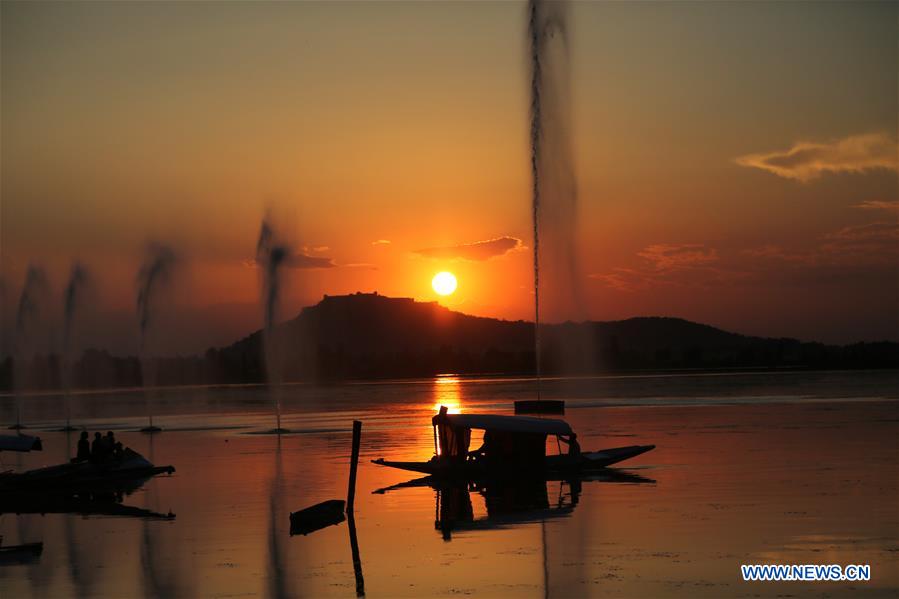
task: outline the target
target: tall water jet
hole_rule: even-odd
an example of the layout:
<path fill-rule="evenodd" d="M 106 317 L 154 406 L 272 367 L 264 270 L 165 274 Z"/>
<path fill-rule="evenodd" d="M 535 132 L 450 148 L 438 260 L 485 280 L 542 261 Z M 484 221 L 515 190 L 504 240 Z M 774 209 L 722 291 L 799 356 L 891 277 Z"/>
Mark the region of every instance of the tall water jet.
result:
<path fill-rule="evenodd" d="M 290 254 L 289 246 L 277 239 L 271 220 L 271 216 L 267 215 L 262 222 L 256 250 L 256 262 L 261 271 L 261 287 L 263 318 L 263 356 L 267 380 L 272 398 L 276 419 L 276 427 L 272 432 L 279 434 L 287 431 L 281 425 L 280 386 L 282 382 L 282 371 L 275 330 L 278 312 L 281 286 L 280 271 Z"/>
<path fill-rule="evenodd" d="M 528 32 L 530 87 L 530 156 L 532 180 L 532 199 L 535 344 L 535 367 L 538 400 L 541 394 L 540 381 L 545 357 L 541 322 L 583 317 L 583 304 L 581 298 L 581 280 L 577 248 L 577 191 L 571 139 L 568 7 L 566 3 L 530 0 L 528 4 Z"/>
<path fill-rule="evenodd" d="M 83 298 L 84 292 L 89 282 L 88 270 L 79 262 L 75 262 L 72 267 L 69 279 L 64 294 L 64 311 L 63 342 L 60 366 L 60 378 L 65 396 L 66 424 L 63 430 L 68 431 L 76 430 L 71 425 L 71 402 L 73 341 L 75 318 Z"/>
<path fill-rule="evenodd" d="M 136 278 L 136 301 L 139 329 L 139 356 L 145 393 L 149 393 L 146 388 L 156 385 L 156 365 L 148 355 L 151 332 L 155 323 L 156 312 L 160 292 L 170 281 L 177 259 L 175 252 L 168 246 L 151 241 L 146 247 L 144 259 Z M 157 432 L 162 430 L 153 424 L 153 406 L 152 398 L 146 394 L 148 418 L 148 426 L 140 430 L 144 432 Z"/>
<path fill-rule="evenodd" d="M 33 361 L 36 345 L 36 335 L 42 319 L 46 319 L 46 314 L 41 313 L 45 308 L 49 294 L 49 285 L 44 271 L 41 267 L 34 265 L 29 265 L 20 297 L 16 315 L 13 352 L 14 358 L 14 381 L 16 416 L 16 422 L 10 429 L 20 429 L 24 427 L 21 421 L 22 403 L 22 392 L 27 385 L 27 381 L 29 370 L 29 362 Z"/>

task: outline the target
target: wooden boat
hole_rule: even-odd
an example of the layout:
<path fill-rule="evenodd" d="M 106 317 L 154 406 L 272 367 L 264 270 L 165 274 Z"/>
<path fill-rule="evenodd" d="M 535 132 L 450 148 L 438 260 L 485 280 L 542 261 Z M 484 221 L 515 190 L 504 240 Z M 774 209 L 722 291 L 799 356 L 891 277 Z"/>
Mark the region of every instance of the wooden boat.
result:
<path fill-rule="evenodd" d="M 36 542 L 12 546 L 4 546 L 0 545 L 0 566 L 7 565 L 22 565 L 32 563 L 40 559 L 43 549 L 43 542 Z"/>
<path fill-rule="evenodd" d="M 99 463 L 82 462 L 60 464 L 19 473 L 15 472 L 0 472 L 0 493 L 19 493 L 38 490 L 69 491 L 82 490 L 92 490 L 117 483 L 137 479 L 141 479 L 164 473 L 172 473 L 176 470 L 171 466 L 157 467 L 132 449 L 125 449 L 122 459 Z"/>
<path fill-rule="evenodd" d="M 610 448 L 599 451 L 546 455 L 546 438 L 553 435 L 566 444 L 575 436 L 568 423 L 562 420 L 532 417 L 477 414 L 448 414 L 444 406 L 440 411 L 432 420 L 435 443 L 435 456 L 425 462 L 386 460 L 382 458 L 372 461 L 376 464 L 441 477 L 461 479 L 491 478 L 509 476 L 538 476 L 576 474 L 602 471 L 610 466 L 652 450 L 655 445 L 639 445 Z M 485 445 L 474 452 L 468 450 L 472 429 L 484 430 Z"/>
<path fill-rule="evenodd" d="M 10 451 L 23 452 L 38 451 L 42 450 L 42 443 L 40 437 L 20 434 L 15 435 L 0 435 L 0 451 Z"/>
<path fill-rule="evenodd" d="M 339 524 L 345 520 L 345 502 L 341 500 L 329 500 L 290 514 L 290 535 L 306 535 L 331 525 Z"/>

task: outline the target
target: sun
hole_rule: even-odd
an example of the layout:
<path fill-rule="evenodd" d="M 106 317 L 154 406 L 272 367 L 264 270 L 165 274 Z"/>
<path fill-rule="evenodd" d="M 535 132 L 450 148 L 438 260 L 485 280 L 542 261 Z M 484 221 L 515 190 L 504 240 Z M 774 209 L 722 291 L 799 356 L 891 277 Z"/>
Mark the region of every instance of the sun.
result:
<path fill-rule="evenodd" d="M 432 287 L 437 294 L 445 296 L 452 294 L 457 289 L 457 279 L 452 273 L 445 271 L 436 274 L 432 280 Z"/>

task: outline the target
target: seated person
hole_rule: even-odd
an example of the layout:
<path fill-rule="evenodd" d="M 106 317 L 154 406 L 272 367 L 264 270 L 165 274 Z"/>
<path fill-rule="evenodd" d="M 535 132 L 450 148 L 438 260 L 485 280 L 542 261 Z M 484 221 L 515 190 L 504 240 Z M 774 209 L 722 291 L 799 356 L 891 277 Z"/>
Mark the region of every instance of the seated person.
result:
<path fill-rule="evenodd" d="M 577 441 L 577 437 L 576 433 L 571 433 L 571 435 L 566 437 L 564 436 L 560 436 L 559 439 L 563 442 L 569 445 L 568 455 L 574 457 L 579 457 L 581 454 L 581 450 L 579 442 Z"/>
<path fill-rule="evenodd" d="M 91 450 L 90 461 L 93 463 L 102 463 L 106 458 L 107 454 L 106 447 L 106 443 L 100 432 L 95 432 L 94 439 L 91 445 Z"/>
<path fill-rule="evenodd" d="M 495 444 L 494 433 L 488 430 L 484 434 L 482 445 L 477 449 L 469 452 L 468 456 L 474 459 L 482 459 L 485 457 L 489 456 L 492 449 Z"/>
<path fill-rule="evenodd" d="M 73 462 L 85 462 L 90 460 L 91 452 L 90 444 L 87 431 L 82 431 L 77 446 L 77 452 L 76 456 L 73 460 Z"/>

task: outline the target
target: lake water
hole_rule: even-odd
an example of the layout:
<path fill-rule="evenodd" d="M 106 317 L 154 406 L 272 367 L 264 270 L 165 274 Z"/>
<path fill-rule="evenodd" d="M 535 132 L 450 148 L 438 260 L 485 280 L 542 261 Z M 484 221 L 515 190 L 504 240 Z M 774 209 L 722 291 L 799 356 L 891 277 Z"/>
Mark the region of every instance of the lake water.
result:
<path fill-rule="evenodd" d="M 377 493 L 373 491 L 414 479 L 415 475 L 370 464 L 373 458 L 428 459 L 434 451 L 430 419 L 441 404 L 462 412 L 512 413 L 512 400 L 533 397 L 533 380 L 441 377 L 432 380 L 284 387 L 278 390 L 290 435 L 253 434 L 274 427 L 269 391 L 259 387 L 192 388 L 74 394 L 72 420 L 93 430 L 115 430 L 118 438 L 159 465 L 174 464 L 175 475 L 157 477 L 124 497 L 122 504 L 176 516 L 172 519 L 61 514 L 0 515 L 1 547 L 41 541 L 44 552 L 20 563 L 0 562 L 0 597 L 131 597 L 356 596 L 358 584 L 368 597 L 431 596 L 550 597 L 897 596 L 899 592 L 899 372 L 829 372 L 668 375 L 544 381 L 544 395 L 568 400 L 565 418 L 578 433 L 584 450 L 635 444 L 655 444 L 657 449 L 625 463 L 630 478 L 437 492 L 429 487 L 408 487 Z M 44 439 L 44 452 L 0 455 L 4 469 L 25 469 L 66 461 L 78 435 L 51 431 L 63 424 L 65 402 L 56 395 L 23 397 L 21 418 Z M 289 536 L 289 513 L 317 502 L 346 496 L 351 424 L 355 418 L 364 421 L 353 529 L 346 521 L 306 536 Z M 871 582 L 745 583 L 739 574 L 742 563 L 871 564 Z M 165 432 L 150 436 L 135 431 L 146 424 L 148 401 Z M 0 396 L 0 422 L 15 420 L 15 399 Z M 354 566 L 350 532 L 354 532 L 360 562 Z"/>

